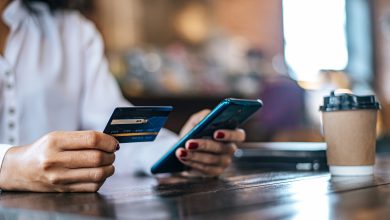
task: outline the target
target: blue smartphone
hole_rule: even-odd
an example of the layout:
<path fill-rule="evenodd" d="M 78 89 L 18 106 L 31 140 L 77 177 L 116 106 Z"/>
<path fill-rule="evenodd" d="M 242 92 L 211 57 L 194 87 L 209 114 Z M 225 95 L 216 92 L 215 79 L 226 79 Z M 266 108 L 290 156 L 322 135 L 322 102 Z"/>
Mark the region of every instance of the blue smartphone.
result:
<path fill-rule="evenodd" d="M 263 106 L 262 101 L 258 99 L 254 100 L 240 99 L 229 98 L 224 100 L 216 107 L 200 122 L 180 140 L 164 155 L 152 166 L 151 171 L 153 174 L 164 173 L 169 173 L 185 171 L 187 167 L 178 160 L 175 153 L 178 148 L 184 148 L 186 142 L 191 139 L 212 139 L 215 131 L 221 129 L 235 129 L 246 121 L 258 110 Z"/>

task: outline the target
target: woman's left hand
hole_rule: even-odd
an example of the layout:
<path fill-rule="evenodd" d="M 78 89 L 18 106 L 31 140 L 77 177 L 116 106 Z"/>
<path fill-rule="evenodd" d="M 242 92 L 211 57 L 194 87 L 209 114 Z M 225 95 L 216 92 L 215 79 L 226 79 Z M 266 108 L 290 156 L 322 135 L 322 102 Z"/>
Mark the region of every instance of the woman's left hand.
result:
<path fill-rule="evenodd" d="M 226 168 L 231 164 L 233 155 L 237 148 L 236 143 L 243 142 L 246 135 L 244 130 L 240 129 L 234 130 L 217 130 L 214 134 L 212 139 L 192 139 L 186 142 L 185 148 L 181 148 L 176 151 L 177 158 L 184 164 L 188 166 L 193 170 L 207 176 L 218 176 L 223 173 Z M 192 116 L 183 128 L 182 135 L 187 132 L 207 115 L 210 111 L 204 110 Z"/>

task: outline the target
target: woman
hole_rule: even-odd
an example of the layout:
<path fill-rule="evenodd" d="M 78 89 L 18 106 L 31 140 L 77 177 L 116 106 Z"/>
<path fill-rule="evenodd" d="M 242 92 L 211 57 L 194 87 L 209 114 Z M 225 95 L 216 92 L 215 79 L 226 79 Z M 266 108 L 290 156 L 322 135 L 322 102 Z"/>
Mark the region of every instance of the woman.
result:
<path fill-rule="evenodd" d="M 146 170 L 177 140 L 177 136 L 166 130 L 162 131 L 155 143 L 129 144 L 116 153 L 120 147 L 115 139 L 100 132 L 115 107 L 130 105 L 122 96 L 114 79 L 109 73 L 106 60 L 103 54 L 103 46 L 101 38 L 93 24 L 75 11 L 67 10 L 70 1 L 48 0 L 22 0 L 6 1 L 2 0 L 0 4 L 1 19 L 0 24 L 0 102 L 0 159 L 2 163 L 0 174 L 0 190 L 19 190 L 45 192 L 58 191 L 63 192 L 86 191 L 90 192 L 97 191 L 107 178 L 114 173 L 114 160 L 118 172 L 123 173 Z M 204 175 L 215 176 L 220 175 L 231 162 L 231 158 L 236 148 L 235 142 L 245 141 L 245 132 L 241 130 L 220 130 L 215 133 L 214 140 L 191 140 L 186 143 L 186 149 L 181 149 L 176 152 L 177 157 L 194 171 Z M 207 114 L 206 110 L 191 117 L 182 130 L 182 135 L 189 130 Z"/>

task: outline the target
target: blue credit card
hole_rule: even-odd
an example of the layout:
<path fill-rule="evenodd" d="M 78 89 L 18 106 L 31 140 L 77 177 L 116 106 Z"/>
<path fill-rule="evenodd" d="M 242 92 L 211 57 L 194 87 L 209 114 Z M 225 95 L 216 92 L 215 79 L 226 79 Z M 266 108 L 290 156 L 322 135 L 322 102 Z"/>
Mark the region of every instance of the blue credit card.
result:
<path fill-rule="evenodd" d="M 108 122 L 103 132 L 114 137 L 121 143 L 141 142 L 154 141 L 162 127 L 164 126 L 169 114 L 169 113 L 174 109 L 170 106 L 150 106 L 146 107 L 120 107 L 115 109 Z"/>

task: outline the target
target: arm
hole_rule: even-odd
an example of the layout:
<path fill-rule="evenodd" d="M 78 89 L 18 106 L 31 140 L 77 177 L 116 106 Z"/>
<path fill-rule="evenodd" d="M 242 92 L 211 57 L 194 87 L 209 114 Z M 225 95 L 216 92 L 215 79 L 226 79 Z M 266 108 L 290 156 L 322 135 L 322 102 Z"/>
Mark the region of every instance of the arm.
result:
<path fill-rule="evenodd" d="M 81 129 L 90 129 L 102 131 L 115 107 L 126 107 L 131 105 L 123 96 L 115 79 L 109 70 L 107 59 L 104 55 L 104 46 L 101 36 L 98 32 L 93 24 L 83 18 L 83 37 L 82 35 L 83 49 L 80 51 L 83 53 L 84 65 L 82 74 L 83 86 L 81 107 L 80 114 Z"/>

